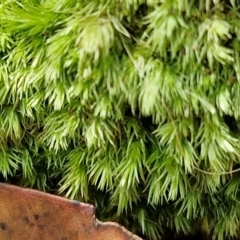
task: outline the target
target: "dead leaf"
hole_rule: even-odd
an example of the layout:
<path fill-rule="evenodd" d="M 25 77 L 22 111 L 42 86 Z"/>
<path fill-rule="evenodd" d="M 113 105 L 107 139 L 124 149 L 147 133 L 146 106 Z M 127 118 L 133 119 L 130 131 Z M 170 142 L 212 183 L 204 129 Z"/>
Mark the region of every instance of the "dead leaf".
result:
<path fill-rule="evenodd" d="M 118 224 L 109 222 L 103 223 L 99 221 L 95 218 L 95 207 L 91 205 L 79 202 L 73 201 L 60 197 L 35 190 L 17 187 L 16 186 L 0 183 L 0 239 L 3 240 L 142 240 L 138 236 L 134 235 Z"/>

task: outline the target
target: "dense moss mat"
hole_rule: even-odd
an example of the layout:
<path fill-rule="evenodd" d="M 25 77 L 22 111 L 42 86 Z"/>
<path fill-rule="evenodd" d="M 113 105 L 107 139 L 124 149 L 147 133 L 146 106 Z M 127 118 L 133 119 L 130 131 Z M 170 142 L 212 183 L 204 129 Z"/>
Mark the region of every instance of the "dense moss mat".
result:
<path fill-rule="evenodd" d="M 98 213 L 102 220 L 118 221 L 134 232 L 151 240 L 159 239 L 168 228 L 188 235 L 199 231 L 213 239 L 223 240 L 239 235 L 240 209 L 239 203 L 240 165 L 239 123 L 240 115 L 240 16 L 239 12 L 240 2 L 236 0 L 223 1 L 217 0 L 96 0 L 0 0 L 0 173 L 3 181 L 64 195 L 70 198 L 92 203 L 98 207 Z"/>

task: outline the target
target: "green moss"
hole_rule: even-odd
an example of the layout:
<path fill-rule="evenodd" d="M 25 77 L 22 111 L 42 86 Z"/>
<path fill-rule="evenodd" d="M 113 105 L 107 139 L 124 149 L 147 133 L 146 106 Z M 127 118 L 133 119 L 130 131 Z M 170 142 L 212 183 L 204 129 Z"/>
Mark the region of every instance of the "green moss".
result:
<path fill-rule="evenodd" d="M 172 1 L 132 0 L 95 0 L 91 1 L 75 0 L 0 0 L 0 173 L 5 181 L 46 191 L 57 189 L 70 198 L 90 202 L 96 205 L 102 218 L 120 222 L 133 231 L 151 240 L 159 239 L 165 228 L 189 234 L 200 230 L 216 239 L 222 240 L 239 234 L 239 192 L 240 177 L 239 173 L 240 153 L 239 137 L 240 101 L 240 26 L 239 1 L 195 0 Z"/>

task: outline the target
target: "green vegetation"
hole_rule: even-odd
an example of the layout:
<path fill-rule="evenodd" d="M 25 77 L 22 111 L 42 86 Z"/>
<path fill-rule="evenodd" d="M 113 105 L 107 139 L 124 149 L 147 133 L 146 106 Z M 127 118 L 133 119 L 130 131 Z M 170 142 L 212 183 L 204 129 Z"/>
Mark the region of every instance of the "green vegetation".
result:
<path fill-rule="evenodd" d="M 0 171 L 3 179 L 19 185 L 37 188 L 46 191 L 57 188 L 69 198 L 90 202 L 97 206 L 101 218 L 120 222 L 133 231 L 151 240 L 158 239 L 167 227 L 184 234 L 200 231 L 219 240 L 239 235 L 240 219 L 240 82 L 240 0 L 234 0 L 92 0 L 0 0 Z"/>

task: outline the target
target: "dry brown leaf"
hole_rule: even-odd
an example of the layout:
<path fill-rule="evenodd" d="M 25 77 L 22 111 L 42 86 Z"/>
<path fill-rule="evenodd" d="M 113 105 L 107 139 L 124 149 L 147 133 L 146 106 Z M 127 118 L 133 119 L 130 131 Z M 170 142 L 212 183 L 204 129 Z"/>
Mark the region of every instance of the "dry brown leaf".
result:
<path fill-rule="evenodd" d="M 0 239 L 3 240 L 142 240 L 138 236 L 134 235 L 121 226 L 116 223 L 109 222 L 103 223 L 99 221 L 95 218 L 95 207 L 91 205 L 79 202 L 68 200 L 64 198 L 31 189 L 22 188 L 11 185 L 0 183 Z"/>

